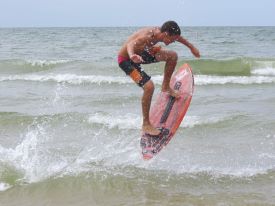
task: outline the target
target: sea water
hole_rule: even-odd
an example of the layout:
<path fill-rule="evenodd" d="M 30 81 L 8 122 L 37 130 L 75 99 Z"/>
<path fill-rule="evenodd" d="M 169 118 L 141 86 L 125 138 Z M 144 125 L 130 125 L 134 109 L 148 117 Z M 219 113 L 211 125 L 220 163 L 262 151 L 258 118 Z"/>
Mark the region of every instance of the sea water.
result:
<path fill-rule="evenodd" d="M 200 50 L 201 59 L 195 59 L 188 48 L 178 43 L 163 47 L 177 52 L 179 57 L 177 68 L 185 62 L 189 63 L 193 68 L 195 83 L 194 95 L 189 109 L 175 136 L 166 148 L 153 159 L 149 161 L 143 161 L 139 144 L 142 124 L 141 103 L 142 90 L 128 77 L 121 71 L 116 62 L 118 50 L 129 35 L 138 29 L 133 27 L 113 28 L 0 28 L 0 205 L 56 205 L 60 206 L 77 205 L 198 205 L 275 205 L 275 27 L 182 27 L 182 34 Z M 155 94 L 160 91 L 163 76 L 164 62 L 144 66 L 145 71 L 151 75 L 156 87 Z"/>

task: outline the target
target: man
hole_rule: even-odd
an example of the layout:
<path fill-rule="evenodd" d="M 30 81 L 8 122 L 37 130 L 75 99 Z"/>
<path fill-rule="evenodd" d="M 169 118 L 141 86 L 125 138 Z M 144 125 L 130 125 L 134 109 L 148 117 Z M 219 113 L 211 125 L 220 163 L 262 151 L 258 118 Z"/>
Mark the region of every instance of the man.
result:
<path fill-rule="evenodd" d="M 181 35 L 181 31 L 177 23 L 173 21 L 167 21 L 160 27 L 154 27 L 144 28 L 131 35 L 123 45 L 118 54 L 118 63 L 121 69 L 135 81 L 144 91 L 142 98 L 142 103 L 143 121 L 142 130 L 146 133 L 153 136 L 159 135 L 160 131 L 152 126 L 149 119 L 149 114 L 151 102 L 154 90 L 154 85 L 150 76 L 145 73 L 139 64 L 146 64 L 164 61 L 166 61 L 164 73 L 164 78 L 162 84 L 162 92 L 168 92 L 172 97 L 178 98 L 179 94 L 169 86 L 170 80 L 176 65 L 178 57 L 176 52 L 162 48 L 156 43 L 163 42 L 166 46 L 176 41 L 182 43 L 190 49 L 194 56 L 199 58 L 200 56 L 199 50 L 184 38 Z"/>

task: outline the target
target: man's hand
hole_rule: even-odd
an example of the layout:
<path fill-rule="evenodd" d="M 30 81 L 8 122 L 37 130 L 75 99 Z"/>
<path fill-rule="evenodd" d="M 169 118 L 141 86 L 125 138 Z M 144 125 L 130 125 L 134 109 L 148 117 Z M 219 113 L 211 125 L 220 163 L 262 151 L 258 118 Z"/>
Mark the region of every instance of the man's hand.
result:
<path fill-rule="evenodd" d="M 141 56 L 137 55 L 138 54 L 134 54 L 130 56 L 130 59 L 135 63 L 140 63 L 144 62 L 144 61 Z"/>
<path fill-rule="evenodd" d="M 198 49 L 194 47 L 192 47 L 191 50 L 192 53 L 195 57 L 200 58 L 200 53 Z"/>
<path fill-rule="evenodd" d="M 189 48 L 195 57 L 200 58 L 200 54 L 199 50 L 195 47 L 187 40 L 181 36 L 179 36 L 177 40 L 179 42 L 183 44 Z"/>

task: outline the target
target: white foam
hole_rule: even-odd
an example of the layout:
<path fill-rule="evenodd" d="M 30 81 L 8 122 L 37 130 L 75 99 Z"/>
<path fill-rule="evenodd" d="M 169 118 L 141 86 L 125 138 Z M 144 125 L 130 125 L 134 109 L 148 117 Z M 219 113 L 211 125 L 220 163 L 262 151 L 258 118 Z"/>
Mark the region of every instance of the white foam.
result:
<path fill-rule="evenodd" d="M 60 83 L 63 82 L 71 84 L 81 84 L 85 83 L 94 84 L 111 84 L 115 83 L 120 84 L 129 84 L 129 83 L 133 84 L 133 81 L 129 78 L 125 76 L 114 76 L 92 75 L 87 75 L 65 74 L 56 74 L 38 75 L 32 74 L 30 75 L 13 75 L 0 77 L 0 81 L 15 81 L 19 80 L 28 81 L 32 81 L 45 82 L 52 81 Z M 275 83 L 275 76 L 219 76 L 199 75 L 195 75 L 195 85 L 211 85 L 218 84 L 216 85 L 227 84 L 245 84 L 243 85 L 254 84 Z M 163 76 L 157 75 L 152 77 L 155 84 L 160 85 L 162 84 Z"/>
<path fill-rule="evenodd" d="M 274 68 L 275 64 L 275 61 L 270 61 L 264 60 L 262 61 L 257 61 L 253 62 L 252 66 L 253 66 L 254 69 L 269 68 Z"/>
<path fill-rule="evenodd" d="M 32 66 L 40 66 L 38 67 L 49 66 L 54 65 L 67 63 L 71 61 L 72 60 L 26 60 L 26 62 Z"/>
<path fill-rule="evenodd" d="M 88 120 L 90 124 L 101 124 L 108 127 L 109 129 L 117 127 L 117 128 L 122 129 L 141 129 L 142 119 L 141 115 L 131 114 L 122 115 L 118 115 L 118 116 L 100 113 L 96 113 L 92 115 L 91 115 Z M 199 125 L 215 124 L 219 122 L 221 122 L 229 118 L 225 117 L 221 117 L 217 116 L 210 117 L 188 116 L 186 116 L 182 122 L 180 126 L 180 127 L 185 128 L 192 128 Z"/>
<path fill-rule="evenodd" d="M 12 186 L 6 183 L 0 182 L 0 192 L 5 191 L 12 187 Z"/>
<path fill-rule="evenodd" d="M 94 170 L 116 167 L 119 165 L 129 165 L 159 171 L 163 170 L 170 171 L 182 174 L 186 173 L 193 175 L 205 172 L 215 176 L 226 175 L 232 175 L 237 177 L 248 176 L 252 176 L 265 173 L 270 169 L 275 167 L 269 164 L 265 167 L 256 166 L 252 165 L 258 160 L 250 160 L 250 164 L 232 164 L 231 166 L 224 162 L 232 162 L 232 158 L 238 162 L 238 156 L 230 157 L 224 160 L 219 156 L 214 155 L 208 156 L 202 153 L 194 157 L 194 150 L 203 148 L 199 145 L 195 148 L 182 150 L 169 153 L 172 147 L 167 148 L 166 152 L 161 153 L 165 156 L 155 159 L 149 163 L 145 163 L 140 156 L 139 145 L 139 136 L 136 136 L 136 132 L 130 137 L 119 136 L 106 140 L 104 135 L 111 131 L 105 128 L 98 130 L 98 134 L 92 137 L 90 142 L 85 142 L 85 145 L 81 145 L 84 149 L 80 154 L 76 154 L 73 160 L 65 154 L 59 156 L 55 159 L 51 157 L 55 155 L 52 150 L 48 150 L 49 138 L 47 131 L 47 125 L 39 124 L 34 123 L 34 127 L 30 127 L 28 131 L 24 136 L 23 141 L 14 149 L 7 149 L 0 146 L 0 161 L 11 163 L 15 167 L 23 171 L 26 182 L 35 182 L 40 181 L 51 176 L 67 174 L 77 175 L 82 172 L 94 172 Z M 97 113 L 89 117 L 89 122 L 92 124 L 96 123 L 105 125 L 109 128 L 117 127 L 123 129 L 140 129 L 141 123 L 141 115 L 133 114 L 127 114 L 118 116 L 102 113 Z M 197 125 L 217 123 L 232 117 L 217 116 L 210 119 L 206 117 L 194 116 L 187 116 L 180 127 L 193 127 Z M 211 149 L 211 143 L 203 147 L 210 147 L 207 151 L 223 155 L 215 147 Z M 0 187 L 3 191 L 8 189 L 10 185 L 3 183 Z M 259 158 L 270 158 L 271 154 L 268 153 L 263 155 Z M 104 165 L 98 167 L 90 162 L 99 162 Z M 177 149 L 183 148 L 173 147 Z M 173 161 L 169 161 L 173 157 Z M 185 141 L 184 145 L 188 144 Z M 118 157 L 123 156 L 123 158 Z"/>
<path fill-rule="evenodd" d="M 253 74 L 256 75 L 271 76 L 275 76 L 275 69 L 273 68 L 263 68 L 259 69 L 256 69 L 250 72 Z"/>
<path fill-rule="evenodd" d="M 202 75 L 199 75 L 195 76 L 195 84 L 198 85 L 211 85 L 216 84 L 218 85 L 223 84 L 241 84 L 245 85 L 254 84 L 275 83 L 275 77 L 259 76 L 216 76 Z"/>
<path fill-rule="evenodd" d="M 129 78 L 123 77 L 106 76 L 96 75 L 91 75 L 83 76 L 85 75 L 65 74 L 50 74 L 46 75 L 13 75 L 2 77 L 0 77 L 0 81 L 14 81 L 18 80 L 29 81 L 36 81 L 41 82 L 54 81 L 60 83 L 64 82 L 72 84 L 93 83 L 98 84 L 105 83 L 109 83 L 109 84 L 113 83 L 117 83 L 121 84 L 130 83 L 132 82 Z"/>
<path fill-rule="evenodd" d="M 24 136 L 23 141 L 13 149 L 11 148 L 4 148 L 0 146 L 0 161 L 5 162 L 14 166 L 16 170 L 20 171 L 24 173 L 24 181 L 29 182 L 36 182 L 46 178 L 55 173 L 61 170 L 66 165 L 66 161 L 62 159 L 62 161 L 55 162 L 51 157 L 47 155 L 48 153 L 45 147 L 49 138 L 48 134 L 47 134 L 45 125 L 36 124 L 35 126 L 29 127 L 28 131 Z"/>
<path fill-rule="evenodd" d="M 230 117 L 224 117 L 214 116 L 208 117 L 190 116 L 186 116 L 180 126 L 181 127 L 188 128 L 192 128 L 196 126 L 202 125 L 215 124 L 226 120 Z"/>
<path fill-rule="evenodd" d="M 120 129 L 140 129 L 141 125 L 141 120 L 142 122 L 141 116 L 133 114 L 119 115 L 118 116 L 103 114 L 97 113 L 90 116 L 88 122 L 94 124 L 102 124 L 106 126 L 111 129 L 112 128 L 118 127 Z"/>

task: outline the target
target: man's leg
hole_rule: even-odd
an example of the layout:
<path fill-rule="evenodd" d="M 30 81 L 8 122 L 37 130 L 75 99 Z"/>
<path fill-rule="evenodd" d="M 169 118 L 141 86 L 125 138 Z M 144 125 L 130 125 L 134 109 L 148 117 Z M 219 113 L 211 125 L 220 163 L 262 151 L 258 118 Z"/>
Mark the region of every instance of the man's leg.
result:
<path fill-rule="evenodd" d="M 178 57 L 176 52 L 167 50 L 161 49 L 155 56 L 158 61 L 164 61 L 166 62 L 164 72 L 164 76 L 162 86 L 162 91 L 168 91 L 174 96 L 174 95 L 177 96 L 176 94 L 173 95 L 173 92 L 175 91 L 171 91 L 171 89 L 169 85 L 170 83 L 171 77 L 173 73 L 177 63 Z"/>
<path fill-rule="evenodd" d="M 150 122 L 149 115 L 151 103 L 152 98 L 154 90 L 154 85 L 150 78 L 142 69 L 139 64 L 135 64 L 133 63 L 129 60 L 130 61 L 125 61 L 119 64 L 120 68 L 128 75 L 132 78 L 132 80 L 136 82 L 139 86 L 143 88 L 144 91 L 141 104 L 142 104 L 143 121 L 142 130 L 146 133 L 150 134 L 151 135 L 157 135 L 161 132 L 160 131 L 152 126 Z"/>
<path fill-rule="evenodd" d="M 152 126 L 150 122 L 149 116 L 151 103 L 152 98 L 154 90 L 154 85 L 152 81 L 150 79 L 148 82 L 147 81 L 143 87 L 144 93 L 143 92 L 142 103 L 143 120 L 143 124 L 142 129 L 145 133 L 147 133 L 151 135 L 156 135 L 160 134 L 160 131 Z"/>

